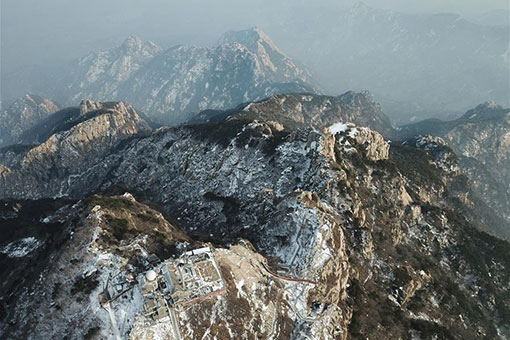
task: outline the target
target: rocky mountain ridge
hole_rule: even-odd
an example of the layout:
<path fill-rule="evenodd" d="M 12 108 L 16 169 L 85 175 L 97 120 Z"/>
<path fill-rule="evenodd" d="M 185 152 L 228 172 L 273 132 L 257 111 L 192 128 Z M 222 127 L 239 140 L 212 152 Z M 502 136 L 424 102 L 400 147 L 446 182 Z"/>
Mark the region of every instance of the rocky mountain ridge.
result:
<path fill-rule="evenodd" d="M 207 110 L 201 112 L 191 119 L 189 123 L 214 122 L 254 119 L 261 120 L 268 122 L 275 120 L 286 129 L 293 129 L 301 127 L 310 127 L 318 129 L 335 124 L 340 120 L 371 128 L 389 138 L 395 135 L 395 131 L 389 119 L 383 112 L 379 104 L 375 102 L 372 94 L 368 91 L 358 92 L 350 91 L 338 96 L 326 96 L 309 93 L 301 94 L 287 94 L 275 95 L 261 101 L 242 104 L 235 109 L 223 111 Z"/>
<path fill-rule="evenodd" d="M 218 338 L 351 339 L 376 338 L 382 334 L 388 338 L 505 339 L 510 333 L 505 321 L 509 314 L 509 244 L 479 231 L 481 220 L 470 211 L 471 195 L 454 153 L 437 137 L 408 139 L 405 144 L 389 143 L 377 132 L 342 121 L 342 110 L 336 123 L 325 127 L 288 129 L 281 122 L 265 120 L 263 116 L 158 129 L 148 136 L 137 136 L 144 126 L 124 104 L 116 104 L 118 113 L 105 112 L 51 136 L 44 143 L 24 153 L 3 153 L 1 163 L 9 169 L 1 177 L 1 198 L 38 199 L 57 197 L 73 200 L 67 207 L 50 209 L 30 223 L 57 222 L 72 236 L 54 251 L 53 262 L 26 291 L 9 290 L 10 299 L 3 297 L 5 314 L 0 329 L 10 337 L 42 338 L 66 335 L 74 339 L 90 333 L 101 338 L 122 331 L 123 337 L 170 337 L 173 325 L 164 322 L 152 327 L 136 321 L 141 309 L 135 290 L 111 305 L 120 324 L 112 325 L 107 312 L 99 307 L 98 296 L 110 271 L 139 272 L 136 266 L 122 265 L 137 256 L 126 250 L 160 240 L 214 243 L 228 291 L 177 314 L 182 339 Z M 28 233 L 4 240 L 0 245 L 4 261 L 11 261 L 15 247 L 24 247 L 28 253 L 19 259 L 25 261 L 38 254 L 24 245 L 38 235 Z M 49 323 L 57 304 L 66 316 L 88 308 L 92 313 L 78 313 L 72 321 L 80 331 L 73 332 L 63 326 L 46 329 L 36 326 Z M 4 219 L 11 225 L 18 225 L 24 201 L 5 202 Z M 96 131 L 93 126 L 117 115 L 123 129 L 111 139 L 102 139 L 113 131 Z M 129 194 L 122 197 L 93 198 L 92 192 L 131 191 L 138 199 L 160 209 L 164 216 L 136 202 Z M 285 276 L 308 280 L 314 284 L 288 282 L 270 275 L 275 270 L 285 270 Z M 25 312 L 35 298 L 51 312 L 31 315 Z M 75 247 L 81 249 L 83 264 L 71 262 Z M 77 140 L 84 142 L 74 157 L 75 149 L 63 147 Z M 172 244 L 168 244 L 169 253 L 150 250 L 162 258 L 172 255 Z M 56 282 L 66 282 L 50 299 Z M 278 264 L 274 270 L 264 269 L 264 262 Z M 73 278 L 65 280 L 56 268 Z M 93 111 L 102 105 L 88 103 Z M 267 112 L 263 101 L 259 112 Z"/>
<path fill-rule="evenodd" d="M 13 185 L 18 186 L 20 181 L 26 184 L 19 187 L 21 195 L 28 198 L 31 186 L 44 185 L 52 185 L 44 182 L 44 178 L 49 175 L 59 178 L 65 177 L 64 181 L 70 181 L 72 177 L 77 176 L 76 170 L 87 168 L 93 165 L 97 165 L 97 161 L 113 150 L 118 144 L 127 139 L 150 133 L 151 129 L 147 122 L 141 118 L 131 106 L 122 102 L 116 103 L 98 103 L 91 101 L 83 101 L 79 108 L 71 108 L 59 111 L 43 122 L 37 128 L 37 133 L 30 136 L 33 142 L 37 142 L 39 138 L 43 138 L 43 143 L 22 145 L 15 145 L 1 149 L 2 169 L 2 178 L 8 181 L 1 184 L 8 186 L 7 182 L 11 180 Z M 30 180 L 22 173 L 31 172 Z"/>

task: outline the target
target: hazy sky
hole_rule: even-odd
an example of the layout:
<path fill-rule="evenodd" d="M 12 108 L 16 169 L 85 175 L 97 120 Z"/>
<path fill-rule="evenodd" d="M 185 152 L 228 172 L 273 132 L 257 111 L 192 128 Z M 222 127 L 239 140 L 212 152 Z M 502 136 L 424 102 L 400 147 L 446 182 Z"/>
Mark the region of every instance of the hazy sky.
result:
<path fill-rule="evenodd" d="M 77 57 L 93 50 L 102 49 L 117 44 L 127 36 L 133 34 L 162 43 L 197 43 L 210 42 L 229 29 L 239 29 L 254 26 L 264 27 L 264 21 L 269 20 L 267 13 L 273 13 L 311 6 L 321 6 L 333 8 L 351 7 L 356 1 L 346 0 L 259 0 L 118 0 L 1 0 L 1 72 L 9 72 L 24 65 Z M 366 0 L 365 3 L 371 6 L 409 12 L 432 11 L 436 12 L 445 11 L 459 13 L 465 16 L 470 16 L 492 9 L 508 9 L 508 0 Z"/>

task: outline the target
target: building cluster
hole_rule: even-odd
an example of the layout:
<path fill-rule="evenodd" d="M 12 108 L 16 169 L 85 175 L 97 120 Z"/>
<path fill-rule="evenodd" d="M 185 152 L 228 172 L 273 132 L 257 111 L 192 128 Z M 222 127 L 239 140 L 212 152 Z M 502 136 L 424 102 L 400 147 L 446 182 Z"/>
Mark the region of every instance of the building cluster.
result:
<path fill-rule="evenodd" d="M 166 260 L 138 277 L 138 286 L 143 298 L 144 311 L 146 319 L 152 322 L 165 322 L 172 318 L 172 308 L 200 301 L 208 296 L 217 294 L 223 291 L 225 286 L 221 273 L 214 258 L 213 249 L 207 247 L 198 249 L 184 253 L 180 258 Z"/>

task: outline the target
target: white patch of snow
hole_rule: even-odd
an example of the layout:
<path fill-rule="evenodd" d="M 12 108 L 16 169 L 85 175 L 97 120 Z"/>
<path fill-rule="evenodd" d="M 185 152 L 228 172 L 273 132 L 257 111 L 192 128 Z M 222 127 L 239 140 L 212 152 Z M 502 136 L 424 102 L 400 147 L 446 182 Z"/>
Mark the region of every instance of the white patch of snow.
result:
<path fill-rule="evenodd" d="M 347 124 L 345 123 L 343 123 L 339 122 L 341 123 L 336 123 L 332 125 L 329 127 L 328 128 L 332 134 L 336 135 L 337 133 L 341 132 L 345 132 L 348 128 Z"/>
<path fill-rule="evenodd" d="M 235 284 L 236 288 L 238 291 L 238 297 L 241 296 L 245 297 L 244 296 L 246 295 L 242 288 L 243 288 L 245 282 L 244 279 L 243 279 L 238 282 L 236 280 Z"/>
<path fill-rule="evenodd" d="M 349 132 L 348 133 L 349 137 L 354 138 L 359 132 L 357 128 L 351 128 Z"/>

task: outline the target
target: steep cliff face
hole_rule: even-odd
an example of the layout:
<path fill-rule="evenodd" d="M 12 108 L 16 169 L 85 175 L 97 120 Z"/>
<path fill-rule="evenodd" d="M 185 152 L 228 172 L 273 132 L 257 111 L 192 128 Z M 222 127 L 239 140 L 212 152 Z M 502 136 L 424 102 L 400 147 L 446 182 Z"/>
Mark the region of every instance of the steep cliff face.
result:
<path fill-rule="evenodd" d="M 51 114 L 57 111 L 59 108 L 55 103 L 50 100 L 32 94 L 28 94 L 23 97 L 16 100 L 5 110 L 0 110 L 0 147 L 17 143 L 24 132 L 28 130 L 46 118 Z"/>
<path fill-rule="evenodd" d="M 510 155 L 510 111 L 492 102 L 488 102 L 480 105 L 469 111 L 457 120 L 451 121 L 428 120 L 414 124 L 402 127 L 399 132 L 400 136 L 406 136 L 427 133 L 441 136 L 458 156 L 461 168 L 470 180 L 472 188 L 484 206 L 494 210 L 501 219 L 493 221 L 493 231 L 506 238 L 510 237 Z"/>
<path fill-rule="evenodd" d="M 130 140 L 110 152 L 88 156 L 87 168 L 70 168 L 63 176 L 57 171 L 35 174 L 25 169 L 12 169 L 2 184 L 2 197 L 37 198 L 59 196 L 80 199 L 95 191 L 102 191 L 121 186 L 161 208 L 170 224 L 156 213 L 157 220 L 139 221 L 149 209 L 138 204 L 129 196 L 98 200 L 86 200 L 71 209 L 86 226 L 77 228 L 70 249 L 83 239 L 83 259 L 87 265 L 73 270 L 74 284 L 92 276 L 90 268 L 98 271 L 91 288 L 79 293 L 82 299 L 63 308 L 89 308 L 93 313 L 81 314 L 74 321 L 102 336 L 116 331 L 138 340 L 145 336 L 174 338 L 173 328 L 178 327 L 182 339 L 210 338 L 273 339 L 346 339 L 385 338 L 506 339 L 510 334 L 506 321 L 508 317 L 510 249 L 508 244 L 479 231 L 480 220 L 466 208 L 472 203 L 454 154 L 441 139 L 430 137 L 411 138 L 404 144 L 387 142 L 379 133 L 339 121 L 325 128 L 286 129 L 275 114 L 270 121 L 239 119 L 160 129 L 148 137 Z M 224 293 L 177 311 L 178 325 L 170 322 L 147 325 L 135 315 L 143 312 L 136 290 L 111 305 L 118 322 L 111 323 L 106 311 L 98 309 L 97 297 L 110 269 L 138 273 L 134 268 L 103 265 L 97 261 L 118 253 L 115 263 L 125 263 L 135 256 L 127 251 L 143 238 L 148 242 L 161 239 L 149 231 L 155 228 L 164 235 L 163 239 L 186 241 L 192 248 L 211 241 L 217 248 L 215 254 L 226 285 Z M 35 323 L 19 322 L 9 325 L 9 336 L 24 334 L 35 337 L 48 331 L 37 327 L 52 313 L 43 313 Z M 96 239 L 107 239 L 117 230 L 119 245 L 104 243 L 95 250 L 90 250 L 91 233 L 99 228 Z M 71 339 L 84 336 L 54 327 L 53 336 L 67 333 Z M 13 249 L 13 238 L 0 245 L 4 255 Z M 31 167 L 45 163 L 46 156 L 39 152 Z M 48 267 L 55 283 L 62 279 L 54 267 Z M 70 285 L 57 299 L 69 298 Z M 50 286 L 45 280 L 49 274 L 33 289 Z M 11 298 L 27 301 L 30 292 Z M 178 230 L 168 225 L 178 226 L 186 233 L 177 238 Z M 159 253 L 161 257 L 180 254 L 176 253 Z M 11 212 L 13 225 L 18 217 Z M 44 306 L 50 301 L 46 292 Z M 22 321 L 24 312 L 15 317 Z"/>

